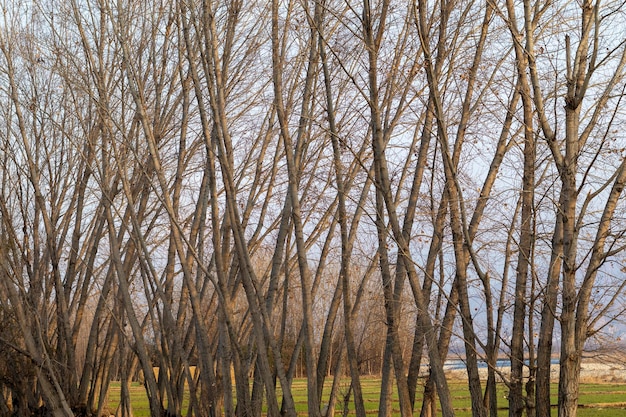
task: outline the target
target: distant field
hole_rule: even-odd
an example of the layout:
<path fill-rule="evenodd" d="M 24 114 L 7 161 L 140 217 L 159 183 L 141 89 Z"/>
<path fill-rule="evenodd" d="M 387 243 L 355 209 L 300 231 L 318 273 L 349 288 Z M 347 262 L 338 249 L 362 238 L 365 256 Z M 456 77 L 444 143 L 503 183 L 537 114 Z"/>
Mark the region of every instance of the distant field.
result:
<path fill-rule="evenodd" d="M 626 384 L 600 383 L 583 383 L 580 389 L 580 406 L 578 412 L 578 417 L 621 417 L 626 415 Z M 465 383 L 453 382 L 450 385 L 456 416 L 463 417 L 471 416 L 469 392 Z M 378 408 L 380 379 L 372 377 L 362 379 L 363 390 L 367 414 L 376 415 Z M 135 382 L 131 388 L 131 400 L 135 417 L 149 417 L 149 407 L 143 386 Z M 293 393 L 298 415 L 307 415 L 306 379 L 296 379 L 293 384 Z M 502 408 L 498 415 L 508 416 L 505 385 L 499 385 L 498 390 L 499 405 Z M 120 383 L 112 383 L 110 395 L 110 408 L 113 412 L 119 403 Z M 339 417 L 342 411 L 342 396 L 346 394 L 348 389 L 348 378 L 341 388 L 335 415 Z M 552 402 L 556 404 L 556 385 L 554 385 L 552 395 Z M 394 409 L 399 413 L 397 398 L 394 398 Z M 416 411 L 421 406 L 421 402 L 417 402 Z M 353 405 L 351 401 L 350 406 L 353 415 Z M 556 417 L 556 408 L 552 413 Z"/>

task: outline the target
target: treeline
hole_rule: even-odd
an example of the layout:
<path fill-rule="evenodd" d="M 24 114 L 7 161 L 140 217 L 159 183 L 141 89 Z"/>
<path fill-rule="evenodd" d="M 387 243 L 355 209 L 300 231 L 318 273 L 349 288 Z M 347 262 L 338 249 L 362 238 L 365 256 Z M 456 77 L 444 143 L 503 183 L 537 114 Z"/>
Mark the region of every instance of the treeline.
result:
<path fill-rule="evenodd" d="M 474 417 L 496 417 L 498 406 L 509 406 L 509 416 L 550 416 L 550 384 L 558 384 L 558 416 L 576 416 L 581 356 L 594 343 L 606 344 L 619 331 L 624 304 L 625 122 L 626 7 L 620 1 L 447 0 L 279 1 L 145 0 L 3 0 L 0 23 L 0 415 L 133 415 L 128 384 L 141 372 L 152 416 L 226 416 L 297 415 L 290 386 L 296 374 L 307 377 L 309 416 L 332 416 L 341 381 L 350 381 L 352 410 L 366 416 L 360 378 L 364 372 L 381 372 L 379 416 L 392 416 L 391 393 L 397 391 L 401 415 L 454 416 L 443 363 L 452 354 L 465 359 Z M 107 394 L 113 379 L 121 381 L 121 407 L 108 411 Z M 559 382 L 551 380 L 550 359 L 560 353 Z M 496 398 L 496 383 L 501 378 L 509 388 L 508 400 Z M 510 357 L 511 371 L 501 374 L 495 364 L 498 358 Z M 481 360 L 489 364 L 487 381 L 478 374 Z"/>

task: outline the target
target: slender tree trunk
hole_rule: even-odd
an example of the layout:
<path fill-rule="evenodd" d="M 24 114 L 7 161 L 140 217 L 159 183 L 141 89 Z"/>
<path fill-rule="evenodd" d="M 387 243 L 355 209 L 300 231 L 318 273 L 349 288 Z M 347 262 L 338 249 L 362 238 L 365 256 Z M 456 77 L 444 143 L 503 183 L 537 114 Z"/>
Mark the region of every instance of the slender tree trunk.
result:
<path fill-rule="evenodd" d="M 552 343 L 554 335 L 554 326 L 556 318 L 557 298 L 559 286 L 561 267 L 561 261 L 563 253 L 563 232 L 562 213 L 557 213 L 555 228 L 552 239 L 552 250 L 546 285 L 541 313 L 541 322 L 540 326 L 537 350 L 537 362 L 536 395 L 535 400 L 537 416 L 551 416 L 551 403 L 550 388 L 552 352 Z"/>
<path fill-rule="evenodd" d="M 532 105 L 529 86 L 526 77 L 521 75 L 521 88 L 524 111 L 524 165 L 522 185 L 522 204 L 519 245 L 515 286 L 514 311 L 511 344 L 511 372 L 509 402 L 509 417 L 521 417 L 526 407 L 525 400 L 523 396 L 523 382 L 525 326 L 528 299 L 527 292 L 527 285 L 529 277 L 531 254 L 534 238 L 533 232 L 534 190 L 535 143 L 534 139 Z M 523 51 L 518 56 L 519 65 L 524 65 Z"/>

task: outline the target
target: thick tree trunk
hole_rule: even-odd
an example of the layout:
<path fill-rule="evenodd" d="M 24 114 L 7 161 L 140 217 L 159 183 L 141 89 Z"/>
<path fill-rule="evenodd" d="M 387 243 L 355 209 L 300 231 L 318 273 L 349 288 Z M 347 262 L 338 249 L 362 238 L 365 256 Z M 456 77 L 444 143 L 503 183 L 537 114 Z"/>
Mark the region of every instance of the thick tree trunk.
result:
<path fill-rule="evenodd" d="M 566 138 L 564 163 L 561 169 L 560 175 L 562 183 L 562 196 L 560 210 L 563 215 L 563 248 L 564 252 L 563 261 L 561 326 L 561 345 L 559 391 L 559 417 L 575 417 L 577 412 L 579 393 L 579 377 L 581 356 L 577 350 L 577 338 L 587 335 L 576 335 L 576 321 L 575 312 L 577 300 L 576 284 L 578 232 L 576 225 L 576 205 L 578 198 L 578 191 L 576 182 L 579 148 L 578 138 L 579 131 L 580 103 L 575 96 L 575 86 L 570 86 L 570 93 L 566 98 Z"/>

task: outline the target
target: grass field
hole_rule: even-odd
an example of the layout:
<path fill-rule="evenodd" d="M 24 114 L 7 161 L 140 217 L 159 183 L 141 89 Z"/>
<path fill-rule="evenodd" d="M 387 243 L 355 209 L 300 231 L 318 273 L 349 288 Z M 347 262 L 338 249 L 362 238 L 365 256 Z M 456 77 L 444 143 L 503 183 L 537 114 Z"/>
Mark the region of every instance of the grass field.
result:
<path fill-rule="evenodd" d="M 578 417 L 621 417 L 626 415 L 626 384 L 583 383 L 580 388 L 580 395 Z M 450 386 L 456 416 L 461 417 L 471 416 L 469 392 L 465 383 L 451 381 Z M 379 397 L 380 379 L 372 378 L 362 378 L 363 391 L 366 409 L 368 414 L 373 415 L 377 414 Z M 138 417 L 149 417 L 149 407 L 143 386 L 135 382 L 131 388 L 131 398 L 134 415 Z M 307 415 L 306 379 L 296 379 L 293 384 L 293 393 L 298 415 Z M 508 416 L 505 385 L 499 385 L 498 390 L 499 404 L 502 408 L 498 415 Z M 120 383 L 112 383 L 110 395 L 110 409 L 115 410 L 119 402 Z M 337 402 L 336 416 L 340 416 L 342 409 L 342 396 L 347 393 L 348 385 L 347 379 L 340 392 L 340 397 Z M 556 384 L 552 393 L 552 402 L 556 405 Z M 399 412 L 397 398 L 394 398 L 394 410 Z M 418 402 L 416 410 L 422 405 Z M 552 413 L 556 417 L 556 408 Z M 350 414 L 355 414 L 352 409 Z M 349 407 L 353 407 L 352 402 Z"/>

